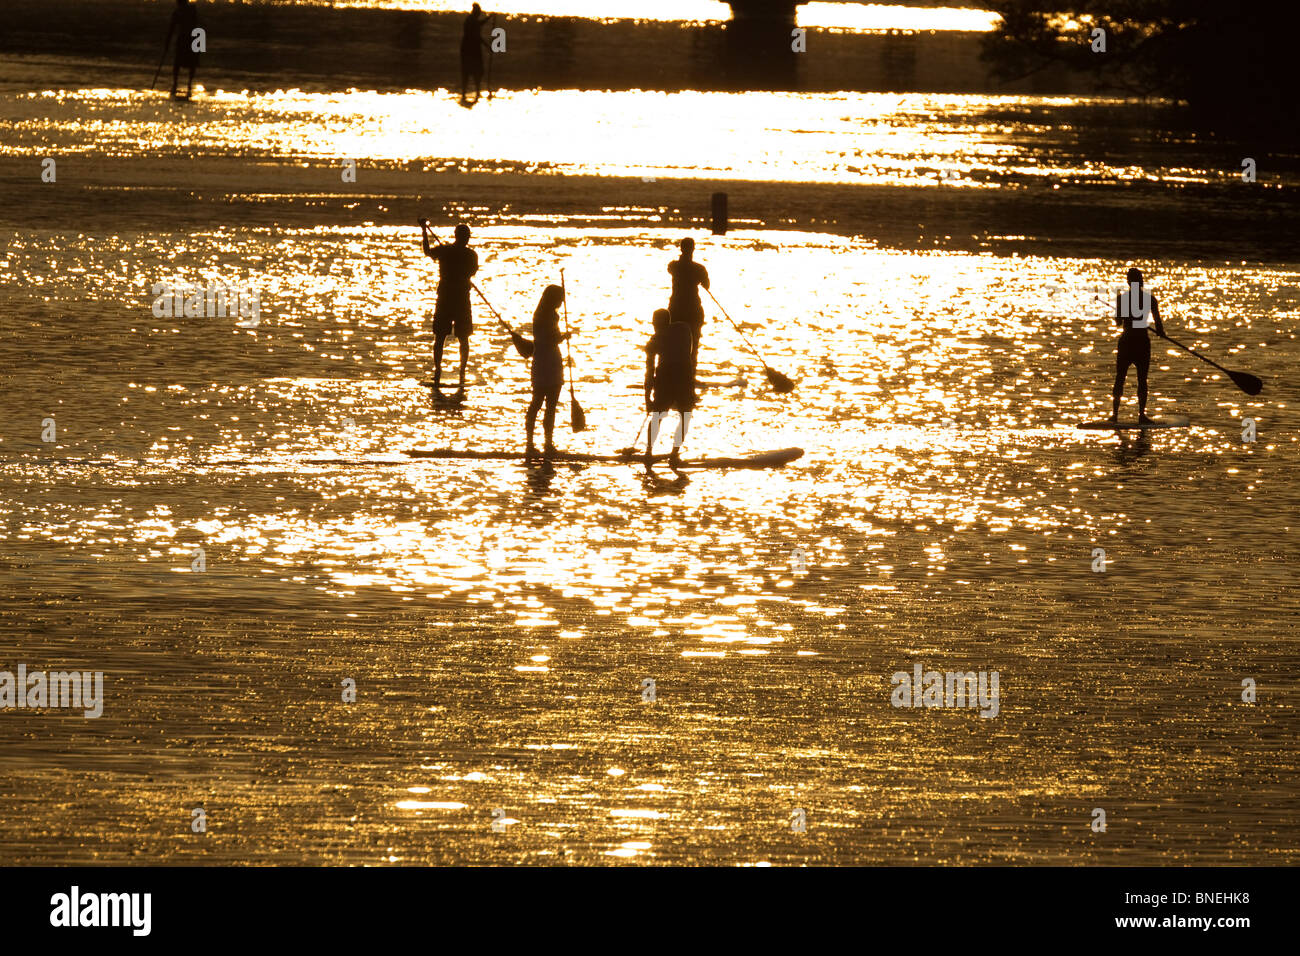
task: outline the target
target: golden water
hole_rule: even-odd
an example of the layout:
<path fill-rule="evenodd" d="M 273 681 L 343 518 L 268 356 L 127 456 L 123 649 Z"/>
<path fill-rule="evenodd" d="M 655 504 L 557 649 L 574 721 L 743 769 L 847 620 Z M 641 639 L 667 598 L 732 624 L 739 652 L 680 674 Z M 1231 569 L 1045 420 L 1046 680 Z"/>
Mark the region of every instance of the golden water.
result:
<path fill-rule="evenodd" d="M 12 861 L 190 862 L 1201 863 L 1295 861 L 1296 520 L 1295 262 L 1203 262 L 1152 253 L 1149 271 L 1171 334 L 1269 382 L 1252 400 L 1202 363 L 1160 342 L 1153 351 L 1153 413 L 1189 415 L 1195 427 L 1121 439 L 1072 427 L 1108 412 L 1114 335 L 1105 302 L 1129 261 L 1043 251 L 921 249 L 809 223 L 741 220 L 726 238 L 691 229 L 720 299 L 771 365 L 800 382 L 792 396 L 773 396 L 733 330 L 710 304 L 701 356 L 705 377 L 748 384 L 705 393 L 686 445 L 690 455 L 802 446 L 806 457 L 778 472 L 695 472 L 685 484 L 623 468 L 407 460 L 406 447 L 521 448 L 528 371 L 478 302 L 466 409 L 445 412 L 427 402 L 433 274 L 412 223 L 374 220 L 372 204 L 418 195 L 444 231 L 457 208 L 474 223 L 482 290 L 511 321 L 525 325 L 542 287 L 565 273 L 584 434 L 558 429 L 562 448 L 606 452 L 632 442 L 649 313 L 665 304 L 680 203 L 721 178 L 794 196 L 803 184 L 1017 192 L 1046 177 L 1220 184 L 1229 174 L 1205 162 L 1172 167 L 1157 152 L 1118 155 L 1059 137 L 1040 150 L 1029 128 L 1121 108 L 1105 102 L 948 97 L 594 93 L 510 94 L 472 113 L 417 94 L 215 95 L 193 106 L 194 125 L 141 95 L 100 87 L 67 95 L 4 93 L 5 250 L 0 260 L 0 515 L 0 631 L 5 667 L 103 669 L 108 697 L 100 720 L 27 710 L 3 712 L 0 841 Z M 1000 715 L 891 708 L 890 675 L 917 662 L 938 670 L 998 670 Z M 230 281 L 261 293 L 261 325 L 150 314 L 150 285 L 171 278 Z M 666 199 L 544 210 L 546 191 L 574 188 L 558 174 L 627 180 Z M 335 157 L 365 156 L 358 222 L 337 221 Z M 65 160 L 58 186 L 18 178 L 48 141 Z M 456 184 L 463 175 L 497 176 L 528 208 Z M 189 832 L 196 806 L 207 808 L 209 833 Z M 1095 807 L 1108 810 L 1108 833 L 1089 830 Z M 1246 677 L 1259 682 L 1258 704 L 1240 701 Z M 793 809 L 806 809 L 808 832 L 790 832 Z M 956 183 L 936 175 L 945 158 L 959 165 Z M 258 197 L 226 206 L 223 187 Z"/>

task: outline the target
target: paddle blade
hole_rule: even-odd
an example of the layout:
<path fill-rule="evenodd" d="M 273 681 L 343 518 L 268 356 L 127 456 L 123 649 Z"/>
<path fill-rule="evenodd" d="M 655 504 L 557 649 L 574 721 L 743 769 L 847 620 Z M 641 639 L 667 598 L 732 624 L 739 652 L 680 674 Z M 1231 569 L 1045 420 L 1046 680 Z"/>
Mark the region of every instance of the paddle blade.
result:
<path fill-rule="evenodd" d="M 794 381 L 778 371 L 769 367 L 765 366 L 765 374 L 774 391 L 780 394 L 784 394 L 792 391 L 795 387 Z"/>
<path fill-rule="evenodd" d="M 573 433 L 582 432 L 586 430 L 586 420 L 584 411 L 576 399 L 571 399 L 571 422 Z"/>
<path fill-rule="evenodd" d="M 526 339 L 518 333 L 511 332 L 511 336 L 515 347 L 521 357 L 528 359 L 532 357 L 534 353 L 534 343 Z"/>
<path fill-rule="evenodd" d="M 1263 386 L 1262 379 L 1248 373 L 1238 372 L 1228 372 L 1232 380 L 1244 393 L 1252 396 L 1259 394 Z"/>

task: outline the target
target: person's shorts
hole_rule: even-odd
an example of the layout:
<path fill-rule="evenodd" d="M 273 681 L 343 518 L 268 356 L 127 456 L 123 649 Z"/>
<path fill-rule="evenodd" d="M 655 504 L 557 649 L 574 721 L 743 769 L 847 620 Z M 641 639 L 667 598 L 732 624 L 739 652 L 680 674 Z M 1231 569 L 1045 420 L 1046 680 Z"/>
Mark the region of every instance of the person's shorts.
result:
<path fill-rule="evenodd" d="M 469 338 L 473 329 L 471 317 L 467 310 L 435 309 L 433 324 L 433 331 L 439 339 L 453 334 L 459 339 L 465 340 Z"/>
<path fill-rule="evenodd" d="M 671 411 L 688 412 L 694 409 L 696 402 L 696 396 L 694 390 L 689 383 L 656 381 L 652 391 L 651 410 L 655 412 L 666 412 Z"/>
<path fill-rule="evenodd" d="M 1125 376 L 1130 366 L 1136 366 L 1140 377 L 1145 378 L 1149 369 L 1151 349 L 1149 337 L 1145 331 L 1132 330 L 1122 333 L 1118 342 L 1116 358 L 1117 375 L 1121 377 Z"/>
<path fill-rule="evenodd" d="M 562 382 L 553 384 L 549 383 L 542 383 L 534 382 L 532 385 L 532 396 L 533 400 L 543 400 L 547 403 L 553 405 L 559 401 L 563 386 Z"/>

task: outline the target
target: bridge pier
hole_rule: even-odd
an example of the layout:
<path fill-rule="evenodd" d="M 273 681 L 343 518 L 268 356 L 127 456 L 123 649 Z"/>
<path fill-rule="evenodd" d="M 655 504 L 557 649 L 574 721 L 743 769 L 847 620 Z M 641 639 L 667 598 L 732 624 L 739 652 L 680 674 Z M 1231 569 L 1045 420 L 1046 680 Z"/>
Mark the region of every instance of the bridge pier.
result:
<path fill-rule="evenodd" d="M 738 22 L 749 21 L 765 21 L 793 25 L 796 18 L 796 8 L 800 0 L 728 0 L 732 11 L 733 20 Z"/>

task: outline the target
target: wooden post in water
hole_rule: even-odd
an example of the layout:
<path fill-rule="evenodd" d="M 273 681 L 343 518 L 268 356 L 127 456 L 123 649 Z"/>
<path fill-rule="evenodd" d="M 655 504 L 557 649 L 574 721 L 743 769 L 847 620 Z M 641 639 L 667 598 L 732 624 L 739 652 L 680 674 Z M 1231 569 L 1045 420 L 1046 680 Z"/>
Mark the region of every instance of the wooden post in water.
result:
<path fill-rule="evenodd" d="M 712 234 L 717 235 L 725 235 L 728 227 L 727 196 L 726 192 L 714 192 L 712 196 Z"/>

